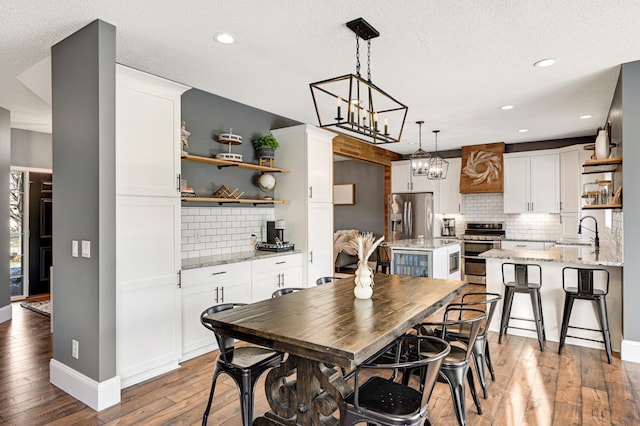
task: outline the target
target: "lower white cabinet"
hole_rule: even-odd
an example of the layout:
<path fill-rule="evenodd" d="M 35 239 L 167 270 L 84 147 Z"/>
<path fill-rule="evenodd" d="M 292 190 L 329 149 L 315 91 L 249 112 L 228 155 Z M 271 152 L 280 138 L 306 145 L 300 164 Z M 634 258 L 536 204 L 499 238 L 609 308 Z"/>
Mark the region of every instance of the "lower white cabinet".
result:
<path fill-rule="evenodd" d="M 200 314 L 210 306 L 223 303 L 247 303 L 251 301 L 250 295 L 251 285 L 251 261 L 234 263 L 186 270 L 182 271 L 182 353 L 181 362 L 217 349 L 217 347 L 213 333 L 206 329 L 200 322 Z"/>
<path fill-rule="evenodd" d="M 293 254 L 289 255 L 277 256 L 252 261 L 252 267 L 253 275 L 251 283 L 251 301 L 255 302 L 271 298 L 272 293 L 279 289 L 287 287 L 307 287 L 303 281 L 302 276 L 302 254 Z"/>
<path fill-rule="evenodd" d="M 516 241 L 506 240 L 501 242 L 501 249 L 512 250 L 544 250 L 549 247 L 547 247 L 547 243 L 542 241 Z"/>

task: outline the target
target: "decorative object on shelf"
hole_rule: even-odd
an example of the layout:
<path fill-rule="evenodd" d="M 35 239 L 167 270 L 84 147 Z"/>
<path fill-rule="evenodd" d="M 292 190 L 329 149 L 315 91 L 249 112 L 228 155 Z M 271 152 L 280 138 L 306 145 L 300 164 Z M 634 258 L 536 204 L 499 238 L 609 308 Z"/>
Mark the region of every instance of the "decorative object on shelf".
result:
<path fill-rule="evenodd" d="M 462 159 L 460 181 L 460 193 L 503 193 L 503 164 L 504 142 L 467 146 L 462 146 Z"/>
<path fill-rule="evenodd" d="M 431 180 L 441 180 L 446 179 L 448 170 L 449 163 L 437 154 L 437 142 L 438 134 L 441 130 L 433 130 L 435 137 L 435 153 L 431 157 L 429 161 L 429 166 L 427 174 L 427 178 Z"/>
<path fill-rule="evenodd" d="M 185 179 L 180 179 L 180 186 L 181 196 L 184 197 L 195 197 L 195 192 L 193 188 L 188 186 L 187 180 Z"/>
<path fill-rule="evenodd" d="M 231 145 L 237 145 L 242 144 L 242 136 L 238 135 L 232 133 L 233 129 L 234 128 L 230 128 L 229 133 L 225 133 L 218 135 L 217 141 L 222 144 L 228 145 L 228 153 L 217 153 L 215 156 L 216 159 L 225 160 L 229 161 L 242 162 L 243 158 L 241 154 L 231 153 Z"/>
<path fill-rule="evenodd" d="M 616 205 L 622 205 L 622 186 L 620 186 L 615 192 L 611 202 L 611 204 Z"/>
<path fill-rule="evenodd" d="M 399 142 L 401 137 L 408 107 L 400 102 L 372 83 L 371 78 L 370 61 L 371 39 L 380 36 L 379 32 L 361 17 L 346 23 L 347 27 L 355 33 L 356 39 L 356 74 L 349 74 L 309 84 L 320 128 L 331 127 L 341 133 L 375 144 Z M 360 38 L 367 41 L 367 80 L 363 79 L 360 74 L 360 61 L 359 42 Z M 342 110 L 346 104 L 346 111 Z"/>
<path fill-rule="evenodd" d="M 410 165 L 413 176 L 428 176 L 429 161 L 431 157 L 427 152 L 422 149 L 421 144 L 421 130 L 424 120 L 416 121 L 419 126 L 419 149 L 410 156 Z"/>
<path fill-rule="evenodd" d="M 238 189 L 239 188 L 237 188 L 232 191 L 225 185 L 223 185 L 213 194 L 213 198 L 234 199 L 239 199 L 244 193 L 245 192 L 238 193 L 240 194 L 237 193 Z"/>
<path fill-rule="evenodd" d="M 187 150 L 188 148 L 188 138 L 191 134 L 192 133 L 187 130 L 186 129 L 186 124 L 184 120 L 182 120 L 181 123 L 181 150 L 182 154 L 188 154 Z"/>
<path fill-rule="evenodd" d="M 595 153 L 596 159 L 607 159 L 610 154 L 610 127 L 608 122 L 604 129 L 599 127 L 595 142 Z"/>
<path fill-rule="evenodd" d="M 357 299 L 368 299 L 372 297 L 374 284 L 373 275 L 373 271 L 369 265 L 368 260 L 376 248 L 383 240 L 384 236 L 375 241 L 373 233 L 360 234 L 348 243 L 357 251 L 358 259 L 358 265 L 355 274 L 355 281 L 356 285 L 354 289 L 354 294 Z"/>
<path fill-rule="evenodd" d="M 259 176 L 258 181 L 258 187 L 263 191 L 267 193 L 264 199 L 269 200 L 273 199 L 273 195 L 268 195 L 273 192 L 276 186 L 276 179 L 272 174 L 264 173 Z"/>
<path fill-rule="evenodd" d="M 261 166 L 266 165 L 273 168 L 273 163 L 275 156 L 275 150 L 279 148 L 279 143 L 275 137 L 271 134 L 267 134 L 262 136 L 261 136 L 253 141 L 253 145 L 257 155 L 259 159 L 259 163 Z"/>

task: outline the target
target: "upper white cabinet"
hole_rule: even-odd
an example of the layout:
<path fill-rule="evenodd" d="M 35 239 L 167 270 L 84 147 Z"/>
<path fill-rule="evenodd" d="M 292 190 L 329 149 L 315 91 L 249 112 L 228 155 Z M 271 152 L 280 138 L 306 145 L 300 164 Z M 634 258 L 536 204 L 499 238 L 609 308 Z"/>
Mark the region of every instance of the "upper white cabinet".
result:
<path fill-rule="evenodd" d="M 286 220 L 286 238 L 295 243 L 297 249 L 304 251 L 306 257 L 302 263 L 302 281 L 296 285 L 288 282 L 288 286 L 305 287 L 315 284 L 315 280 L 320 276 L 332 276 L 334 271 L 333 250 L 333 156 L 332 140 L 335 134 L 309 125 L 301 125 L 271 131 L 281 145 L 277 153 L 278 163 L 291 172 L 277 177 L 277 192 L 285 194 L 290 204 L 274 206 L 276 218 Z"/>
<path fill-rule="evenodd" d="M 116 69 L 116 278 L 116 370 L 123 388 L 178 367 L 181 351 L 181 303 L 178 287 L 178 272 L 180 268 L 180 201 L 178 187 L 180 133 L 180 96 L 188 87 L 119 65 Z"/>
<path fill-rule="evenodd" d="M 569 238 L 578 238 L 577 232 L 580 214 L 581 184 L 581 172 L 580 147 L 572 147 L 560 153 L 560 230 L 562 237 Z"/>
<path fill-rule="evenodd" d="M 391 164 L 391 185 L 393 193 L 406 192 L 432 192 L 435 194 L 437 191 L 437 181 L 427 179 L 426 176 L 412 176 L 409 160 L 403 160 L 399 161 L 393 161 Z"/>
<path fill-rule="evenodd" d="M 559 155 L 555 153 L 546 153 L 542 154 L 516 154 L 504 156 L 504 213 L 558 213 L 560 201 L 560 184 Z"/>
<path fill-rule="evenodd" d="M 461 158 L 451 158 L 447 159 L 449 163 L 448 171 L 446 179 L 437 181 L 438 183 L 438 196 L 436 197 L 439 201 L 439 205 L 435 207 L 437 213 L 450 214 L 454 214 L 461 213 L 461 203 L 462 199 L 459 188 L 460 186 Z"/>

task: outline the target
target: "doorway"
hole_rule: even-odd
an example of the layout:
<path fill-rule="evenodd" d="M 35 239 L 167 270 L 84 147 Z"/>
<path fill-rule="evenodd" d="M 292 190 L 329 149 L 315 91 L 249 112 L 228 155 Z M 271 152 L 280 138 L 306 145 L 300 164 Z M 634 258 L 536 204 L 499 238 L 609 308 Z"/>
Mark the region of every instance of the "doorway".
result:
<path fill-rule="evenodd" d="M 50 171 L 12 168 L 10 183 L 10 292 L 12 300 L 23 299 L 30 296 L 46 294 L 50 292 L 50 267 L 52 263 L 52 175 Z"/>

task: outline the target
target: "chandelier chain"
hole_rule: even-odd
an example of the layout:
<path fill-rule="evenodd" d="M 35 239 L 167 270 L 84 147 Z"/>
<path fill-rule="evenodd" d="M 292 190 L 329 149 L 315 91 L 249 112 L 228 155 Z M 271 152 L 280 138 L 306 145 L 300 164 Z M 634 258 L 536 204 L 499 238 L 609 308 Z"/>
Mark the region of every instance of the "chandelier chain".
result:
<path fill-rule="evenodd" d="M 360 64 L 359 45 L 359 40 L 358 31 L 355 32 L 356 38 L 356 75 L 359 76 L 360 76 Z M 358 29 L 359 31 L 359 26 Z"/>
<path fill-rule="evenodd" d="M 367 40 L 367 49 L 368 47 L 367 56 L 367 70 L 368 74 L 367 77 L 369 82 L 371 82 L 371 70 L 370 66 L 371 60 L 370 62 L 371 52 L 371 39 Z"/>

